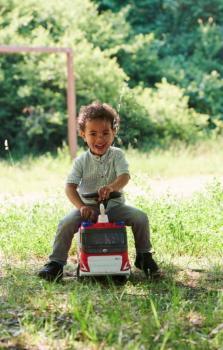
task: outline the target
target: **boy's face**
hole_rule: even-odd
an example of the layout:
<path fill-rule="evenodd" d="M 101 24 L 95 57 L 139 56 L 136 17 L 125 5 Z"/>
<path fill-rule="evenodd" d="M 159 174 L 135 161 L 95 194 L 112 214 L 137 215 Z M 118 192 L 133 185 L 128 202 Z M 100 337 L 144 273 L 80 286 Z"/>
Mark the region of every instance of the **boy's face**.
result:
<path fill-rule="evenodd" d="M 81 137 L 87 142 L 88 146 L 93 154 L 100 156 L 104 155 L 113 142 L 115 134 L 115 130 L 112 129 L 111 124 L 109 121 L 97 119 L 95 120 L 91 120 L 87 121 L 85 126 L 85 130 L 80 132 Z"/>

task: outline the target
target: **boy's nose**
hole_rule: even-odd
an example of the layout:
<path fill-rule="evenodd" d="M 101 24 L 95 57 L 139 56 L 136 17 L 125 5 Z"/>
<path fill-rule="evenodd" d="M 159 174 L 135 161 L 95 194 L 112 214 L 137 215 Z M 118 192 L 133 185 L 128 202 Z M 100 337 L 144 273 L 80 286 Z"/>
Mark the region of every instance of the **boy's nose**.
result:
<path fill-rule="evenodd" d="M 98 139 L 102 139 L 104 135 L 102 134 L 98 134 L 97 137 Z"/>

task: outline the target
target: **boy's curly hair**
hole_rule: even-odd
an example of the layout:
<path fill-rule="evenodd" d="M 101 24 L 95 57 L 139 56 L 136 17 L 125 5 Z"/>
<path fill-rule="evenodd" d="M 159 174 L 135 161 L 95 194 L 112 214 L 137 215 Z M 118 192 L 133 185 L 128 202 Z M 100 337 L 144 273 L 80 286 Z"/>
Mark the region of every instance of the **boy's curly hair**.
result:
<path fill-rule="evenodd" d="M 111 123 L 111 127 L 117 131 L 119 126 L 120 120 L 119 116 L 115 109 L 113 108 L 109 105 L 105 103 L 102 103 L 98 101 L 94 101 L 94 102 L 86 106 L 82 106 L 79 113 L 78 120 L 77 118 L 78 128 L 79 132 L 85 130 L 86 123 L 87 121 L 96 120 L 96 119 L 108 121 Z"/>

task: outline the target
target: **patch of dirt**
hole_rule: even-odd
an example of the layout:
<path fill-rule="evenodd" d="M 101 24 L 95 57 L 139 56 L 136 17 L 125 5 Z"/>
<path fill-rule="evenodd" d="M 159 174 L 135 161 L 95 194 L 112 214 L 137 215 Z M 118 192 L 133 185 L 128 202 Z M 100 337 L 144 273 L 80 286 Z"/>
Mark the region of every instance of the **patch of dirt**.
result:
<path fill-rule="evenodd" d="M 171 195 L 179 197 L 191 197 L 194 193 L 203 191 L 212 184 L 217 181 L 223 185 L 223 176 L 201 175 L 196 176 L 191 176 L 168 178 L 164 178 L 160 177 L 156 178 L 152 178 L 148 176 L 145 181 L 145 191 L 136 184 L 131 181 L 126 188 L 127 197 L 130 201 L 139 195 L 146 195 L 149 187 L 152 197 L 163 197 L 161 196 Z M 8 203 L 11 204 L 19 205 L 27 203 L 46 202 L 57 201 L 55 194 L 41 192 L 41 189 L 38 193 L 34 192 L 15 195 L 8 193 L 0 193 L 0 205 Z M 62 192 L 62 196 L 66 197 Z"/>
<path fill-rule="evenodd" d="M 223 185 L 223 176 L 218 176 L 218 177 L 210 175 L 199 175 L 197 176 L 192 176 L 178 177 L 167 179 L 159 177 L 155 179 L 148 177 L 147 181 L 146 186 L 149 187 L 153 196 L 156 197 L 164 196 L 168 194 L 180 197 L 190 197 L 195 193 L 204 191 L 210 185 L 217 181 Z M 132 185 L 128 187 L 128 193 L 131 195 L 137 195 L 144 194 L 143 189 L 139 190 L 136 185 Z"/>

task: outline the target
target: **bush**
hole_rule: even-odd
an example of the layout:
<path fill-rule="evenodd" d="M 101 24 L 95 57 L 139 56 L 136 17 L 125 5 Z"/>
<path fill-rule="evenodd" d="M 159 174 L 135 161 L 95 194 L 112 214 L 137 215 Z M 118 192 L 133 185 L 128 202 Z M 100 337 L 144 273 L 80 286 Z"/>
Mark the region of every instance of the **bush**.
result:
<path fill-rule="evenodd" d="M 162 78 L 162 72 L 159 61 L 159 51 L 162 44 L 159 40 L 155 39 L 154 34 L 150 34 L 144 35 L 140 34 L 135 36 L 126 44 L 121 46 L 116 55 L 119 63 L 129 77 L 130 78 L 129 85 L 132 87 L 137 86 L 140 82 L 144 82 L 144 85 L 148 86 L 152 86 L 158 81 Z"/>
<path fill-rule="evenodd" d="M 130 86 L 137 86 L 139 82 L 150 87 L 155 86 L 164 77 L 171 83 L 184 89 L 184 94 L 189 96 L 188 104 L 200 113 L 204 113 L 209 116 L 208 129 L 215 128 L 217 132 L 221 132 L 223 116 L 222 87 L 223 68 L 222 63 L 223 44 L 222 40 L 223 12 L 223 4 L 221 0 L 200 0 L 196 1 L 190 0 L 151 1 L 141 0 L 123 1 L 95 0 L 102 12 L 110 9 L 115 13 L 124 8 L 127 9 L 126 18 L 132 29 L 129 40 L 130 48 L 122 49 L 117 54 L 118 60 L 130 78 Z M 149 37 L 153 40 L 145 41 Z"/>
<path fill-rule="evenodd" d="M 145 106 L 146 110 L 156 132 L 157 142 L 163 145 L 167 145 L 176 139 L 184 141 L 188 143 L 196 141 L 202 133 L 202 130 L 207 126 L 207 116 L 196 112 L 192 108 L 188 108 L 188 97 L 184 95 L 184 90 L 174 85 L 169 84 L 166 79 L 163 79 L 161 83 L 156 83 L 156 90 L 152 89 L 148 89 L 137 88 L 137 99 L 140 104 Z"/>
<path fill-rule="evenodd" d="M 3 45 L 51 46 L 73 47 L 77 101 L 77 110 L 84 104 L 97 100 L 106 101 L 119 110 L 122 120 L 119 138 L 125 147 L 131 145 L 141 147 L 147 143 L 151 145 L 168 143 L 175 138 L 189 142 L 196 139 L 196 132 L 208 127 L 202 115 L 208 112 L 210 125 L 220 130 L 222 117 L 222 102 L 219 102 L 222 86 L 220 69 L 213 77 L 213 69 L 204 76 L 203 71 L 206 57 L 202 62 L 201 68 L 196 67 L 201 49 L 208 53 L 215 38 L 213 53 L 219 59 L 220 45 L 218 24 L 209 23 L 207 32 L 197 23 L 196 37 L 203 37 L 195 46 L 193 34 L 184 32 L 186 48 L 182 42 L 182 32 L 187 27 L 187 23 L 181 26 L 174 42 L 170 34 L 172 17 L 177 22 L 182 7 L 175 1 L 164 2 L 161 13 L 157 13 L 157 2 L 140 1 L 139 6 L 140 11 L 149 6 L 151 17 L 155 12 L 154 22 L 149 22 L 148 26 L 154 26 L 154 33 L 143 35 L 138 32 L 137 19 L 137 10 L 132 21 L 129 16 L 136 7 L 136 3 L 123 9 L 117 14 L 110 12 L 99 12 L 95 4 L 89 0 L 76 0 L 74 6 L 71 0 L 60 2 L 40 0 L 37 2 L 33 0 L 12 0 L 7 2 L 0 0 L 0 40 Z M 0 120 L 1 124 L 0 137 L 1 145 L 7 138 L 13 152 L 17 151 L 21 153 L 37 151 L 55 150 L 65 142 L 67 129 L 66 102 L 66 72 L 65 55 L 51 54 L 18 54 L 0 56 Z M 200 98 L 200 86 L 205 80 L 204 99 Z M 169 84 L 160 83 L 163 76 L 167 76 Z M 117 6 L 127 5 L 127 1 L 117 2 Z M 189 45 L 193 55 L 187 60 Z M 189 12 L 189 0 L 183 0 Z M 122 94 L 127 81 L 130 87 Z M 166 27 L 168 35 L 160 34 Z M 188 106 L 196 108 L 200 115 L 193 110 Z M 143 11 L 142 24 L 146 15 Z M 0 156 L 5 154 L 1 147 Z M 210 56 L 209 64 L 214 57 Z M 175 87 L 175 83 L 183 89 Z M 172 98 L 168 92 L 168 88 L 171 92 Z M 167 14 L 170 9 L 171 17 Z M 187 94 L 190 99 L 183 97 Z"/>
<path fill-rule="evenodd" d="M 6 3 L 0 1 L 0 7 L 3 18 L 1 25 L 0 39 L 3 44 L 13 44 L 35 46 L 54 46 L 71 47 L 74 51 L 74 57 L 78 110 L 81 104 L 86 104 L 96 99 L 106 101 L 114 106 L 118 103 L 120 92 L 124 82 L 127 77 L 117 63 L 88 40 L 92 23 L 92 36 L 94 32 L 97 14 L 96 7 L 87 0 L 78 0 L 74 9 L 70 0 L 66 0 L 66 3 L 60 4 L 50 0 L 46 3 L 42 0 L 37 2 L 25 0 L 22 4 L 17 0 Z M 15 55 L 1 55 L 0 60 L 1 71 L 0 78 L 0 100 L 1 106 L 0 119 L 2 127 L 0 133 L 0 142 L 4 144 L 4 139 L 8 139 L 12 149 L 22 152 L 53 150 L 62 145 L 63 141 L 66 137 L 66 66 L 65 55 L 51 54 L 17 54 Z M 1 155 L 5 152 L 1 148 Z"/>

